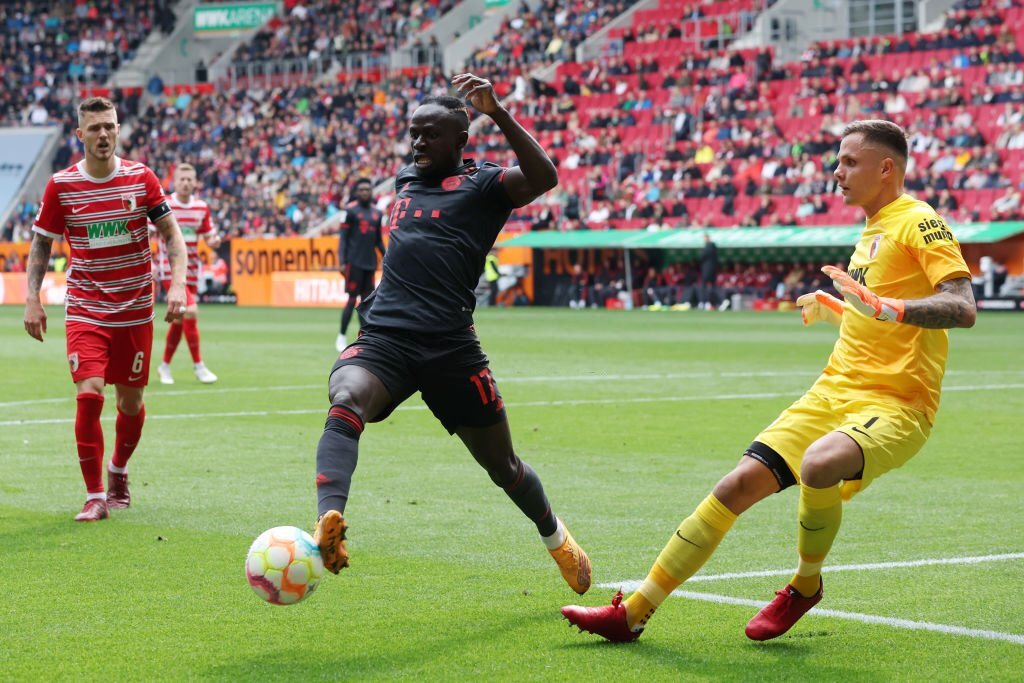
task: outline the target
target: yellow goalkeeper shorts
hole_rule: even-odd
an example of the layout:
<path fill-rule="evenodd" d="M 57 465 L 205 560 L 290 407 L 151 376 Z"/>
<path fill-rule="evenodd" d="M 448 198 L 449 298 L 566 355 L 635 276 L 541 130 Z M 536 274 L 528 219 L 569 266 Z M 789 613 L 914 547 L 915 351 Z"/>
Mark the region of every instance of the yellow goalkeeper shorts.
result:
<path fill-rule="evenodd" d="M 860 447 L 864 456 L 864 468 L 860 478 L 843 482 L 842 489 L 843 498 L 848 500 L 882 474 L 903 465 L 920 450 L 927 440 L 931 427 L 924 414 L 908 408 L 859 399 L 846 399 L 825 396 L 810 390 L 784 411 L 779 417 L 757 436 L 756 440 L 768 446 L 783 458 L 799 483 L 803 455 L 812 443 L 831 432 L 838 431 L 850 436 Z"/>

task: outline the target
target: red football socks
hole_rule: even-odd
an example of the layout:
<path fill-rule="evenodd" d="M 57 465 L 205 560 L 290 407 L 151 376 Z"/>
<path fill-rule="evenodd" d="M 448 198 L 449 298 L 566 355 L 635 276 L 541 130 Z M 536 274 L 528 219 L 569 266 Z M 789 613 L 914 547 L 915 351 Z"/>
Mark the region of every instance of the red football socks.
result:
<path fill-rule="evenodd" d="M 170 325 L 167 333 L 165 349 L 163 357 L 163 362 L 168 364 L 170 363 L 182 336 L 183 326 L 180 322 L 175 322 Z"/>
<path fill-rule="evenodd" d="M 100 418 L 105 398 L 100 394 L 82 393 L 77 396 L 77 407 L 75 425 L 75 435 L 81 471 L 88 493 L 102 493 L 104 490 L 102 465 L 104 448 L 104 440 Z"/>
<path fill-rule="evenodd" d="M 145 419 L 145 409 L 144 404 L 137 415 L 132 416 L 118 410 L 116 421 L 115 446 L 111 461 L 112 466 L 119 468 L 125 468 L 139 441 Z"/>
<path fill-rule="evenodd" d="M 194 363 L 201 363 L 200 346 L 200 340 L 196 318 L 185 318 L 182 322 L 185 337 Z"/>

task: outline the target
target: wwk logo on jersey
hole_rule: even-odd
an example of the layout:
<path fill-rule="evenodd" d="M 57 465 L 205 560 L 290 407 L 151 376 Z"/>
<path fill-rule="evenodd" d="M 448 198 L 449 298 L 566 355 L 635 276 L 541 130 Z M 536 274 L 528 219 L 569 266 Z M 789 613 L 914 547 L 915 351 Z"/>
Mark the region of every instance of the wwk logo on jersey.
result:
<path fill-rule="evenodd" d="M 124 194 L 121 198 L 124 207 L 126 211 L 133 212 L 137 209 L 137 197 L 133 194 Z"/>
<path fill-rule="evenodd" d="M 88 224 L 86 227 L 90 248 L 114 246 L 132 243 L 131 231 L 127 228 L 127 219 Z"/>

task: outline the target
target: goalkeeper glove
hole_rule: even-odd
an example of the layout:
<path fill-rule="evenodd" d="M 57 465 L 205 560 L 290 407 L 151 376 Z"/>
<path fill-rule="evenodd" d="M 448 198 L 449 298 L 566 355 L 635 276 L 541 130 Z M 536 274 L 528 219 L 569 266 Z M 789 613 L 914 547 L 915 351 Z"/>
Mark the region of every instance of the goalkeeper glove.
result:
<path fill-rule="evenodd" d="M 843 312 L 843 304 L 841 300 L 821 290 L 799 296 L 795 303 L 801 310 L 802 319 L 805 326 L 821 321 L 840 326 Z"/>
<path fill-rule="evenodd" d="M 878 320 L 898 322 L 902 321 L 904 314 L 904 300 L 880 297 L 856 281 L 841 269 L 831 266 L 824 266 L 821 271 L 832 279 L 834 288 L 857 310 L 864 315 Z"/>

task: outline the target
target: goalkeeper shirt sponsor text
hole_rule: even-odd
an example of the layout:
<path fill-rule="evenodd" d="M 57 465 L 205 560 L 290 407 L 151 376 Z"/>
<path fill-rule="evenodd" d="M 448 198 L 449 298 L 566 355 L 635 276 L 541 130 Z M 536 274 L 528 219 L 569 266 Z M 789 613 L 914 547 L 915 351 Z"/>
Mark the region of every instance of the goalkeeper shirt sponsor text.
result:
<path fill-rule="evenodd" d="M 937 409 L 948 352 L 948 330 L 926 329 L 913 325 L 882 322 L 861 314 L 846 303 L 838 340 L 816 388 L 831 395 L 872 400 L 905 406 L 923 413 L 933 423 Z M 943 281 L 971 276 L 958 243 L 948 225 L 929 205 L 904 194 L 870 218 L 850 260 L 847 273 L 879 296 L 901 299 L 920 299 L 934 294 L 936 286 Z"/>

